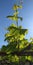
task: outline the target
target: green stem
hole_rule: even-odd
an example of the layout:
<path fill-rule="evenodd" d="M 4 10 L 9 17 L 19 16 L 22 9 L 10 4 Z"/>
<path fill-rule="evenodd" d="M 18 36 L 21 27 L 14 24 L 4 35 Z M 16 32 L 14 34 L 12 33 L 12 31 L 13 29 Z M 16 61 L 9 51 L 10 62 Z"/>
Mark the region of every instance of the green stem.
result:
<path fill-rule="evenodd" d="M 17 28 L 18 26 L 18 20 L 17 22 Z"/>
<path fill-rule="evenodd" d="M 18 45 L 18 52 L 19 50 L 19 41 L 17 41 Z M 16 21 L 17 26 L 18 28 L 18 21 Z M 16 14 L 18 12 L 16 9 Z M 18 17 L 18 13 L 16 16 Z"/>
<path fill-rule="evenodd" d="M 17 25 L 18 28 L 18 21 L 16 21 Z M 15 15 L 18 16 L 18 15 L 19 14 Z M 17 9 L 16 12 L 17 14 Z"/>

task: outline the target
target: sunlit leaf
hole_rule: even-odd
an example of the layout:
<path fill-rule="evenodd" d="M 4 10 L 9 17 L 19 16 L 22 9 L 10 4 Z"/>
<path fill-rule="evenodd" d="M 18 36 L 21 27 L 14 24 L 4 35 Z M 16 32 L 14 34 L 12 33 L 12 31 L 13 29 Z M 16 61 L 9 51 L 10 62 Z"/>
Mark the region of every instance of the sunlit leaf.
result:
<path fill-rule="evenodd" d="M 16 16 L 20 13 L 18 11 L 13 14 L 15 16 Z"/>
<path fill-rule="evenodd" d="M 22 5 L 20 5 L 19 8 L 22 8 Z"/>
<path fill-rule="evenodd" d="M 33 41 L 33 38 L 30 38 L 31 41 Z"/>
<path fill-rule="evenodd" d="M 8 19 L 9 17 L 9 19 L 17 21 L 18 19 L 18 17 L 12 16 L 7 16 Z"/>
<path fill-rule="evenodd" d="M 31 61 L 31 56 L 26 56 L 26 60 L 27 59 Z"/>
<path fill-rule="evenodd" d="M 20 40 L 23 40 L 25 36 L 23 34 L 21 35 L 20 36 Z"/>
<path fill-rule="evenodd" d="M 13 8 L 13 10 L 17 10 L 18 8 L 22 8 L 21 4 L 20 6 L 16 5 L 14 5 Z"/>

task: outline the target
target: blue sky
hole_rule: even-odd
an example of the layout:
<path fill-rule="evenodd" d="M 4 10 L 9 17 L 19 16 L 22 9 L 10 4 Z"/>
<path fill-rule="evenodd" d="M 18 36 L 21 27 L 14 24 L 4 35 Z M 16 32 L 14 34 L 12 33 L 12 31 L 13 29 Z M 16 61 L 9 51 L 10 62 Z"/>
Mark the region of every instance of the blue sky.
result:
<path fill-rule="evenodd" d="M 1 49 L 2 45 L 6 45 L 8 43 L 4 41 L 5 37 L 4 36 L 7 31 L 4 29 L 7 28 L 12 22 L 12 20 L 7 19 L 6 16 L 11 14 L 12 16 L 13 12 L 12 7 L 16 2 L 16 0 L 0 0 L 0 47 Z M 25 28 L 28 29 L 28 35 L 27 33 L 26 38 L 30 39 L 28 38 L 33 37 L 33 0 L 23 0 L 23 10 L 22 8 L 19 12 L 21 13 L 19 15 L 23 17 L 23 21 L 18 23 L 20 24 L 18 25 L 22 25 L 24 29 Z"/>

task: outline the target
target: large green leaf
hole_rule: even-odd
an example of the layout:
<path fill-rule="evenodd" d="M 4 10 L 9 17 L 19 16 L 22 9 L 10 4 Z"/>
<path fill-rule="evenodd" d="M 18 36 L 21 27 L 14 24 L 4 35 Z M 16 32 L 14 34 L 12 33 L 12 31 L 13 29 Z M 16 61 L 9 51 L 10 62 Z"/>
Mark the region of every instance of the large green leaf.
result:
<path fill-rule="evenodd" d="M 28 29 L 21 29 L 13 26 L 9 26 L 7 29 L 8 31 L 9 29 L 9 31 L 13 29 L 18 31 L 22 34 L 25 34 L 23 33 L 28 32 Z"/>
<path fill-rule="evenodd" d="M 27 31 L 27 29 L 21 29 L 23 28 L 19 26 L 17 29 L 17 26 L 12 25 L 7 28 L 7 29 L 9 32 L 5 34 L 5 40 L 8 40 L 6 41 L 11 42 L 17 40 L 22 40 L 24 38 Z"/>
<path fill-rule="evenodd" d="M 10 15 L 6 17 L 12 20 L 18 21 L 19 18 L 22 22 L 23 17 L 22 19 L 22 17 L 14 16 L 15 15 L 11 16 Z"/>
<path fill-rule="evenodd" d="M 24 38 L 26 36 L 24 36 L 26 32 L 26 30 L 24 29 L 20 30 L 22 29 L 18 30 L 20 29 L 16 30 L 15 31 L 10 33 L 6 33 L 5 36 L 6 37 L 5 40 L 8 40 L 6 39 L 11 40 L 16 39 L 14 40 L 20 39 L 20 40 Z"/>

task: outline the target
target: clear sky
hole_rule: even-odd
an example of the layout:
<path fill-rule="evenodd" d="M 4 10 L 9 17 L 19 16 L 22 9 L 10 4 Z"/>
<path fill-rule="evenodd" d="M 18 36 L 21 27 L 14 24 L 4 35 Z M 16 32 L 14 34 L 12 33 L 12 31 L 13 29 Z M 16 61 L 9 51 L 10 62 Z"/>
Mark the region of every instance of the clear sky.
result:
<path fill-rule="evenodd" d="M 13 12 L 12 7 L 16 2 L 16 0 L 0 0 L 0 47 L 2 47 L 2 45 L 6 45 L 8 43 L 3 40 L 5 39 L 4 35 L 7 31 L 4 29 L 7 28 L 12 22 L 12 20 L 7 19 L 6 16 L 11 14 L 12 16 Z M 26 38 L 30 39 L 28 38 L 33 37 L 33 0 L 23 0 L 23 9 L 20 10 L 20 14 L 19 15 L 23 17 L 23 19 L 22 23 L 19 22 L 19 26 L 20 24 L 24 27 L 22 28 L 24 28 L 28 29 L 28 33 L 26 37 Z M 19 0 L 17 0 L 17 1 L 18 1 Z"/>

